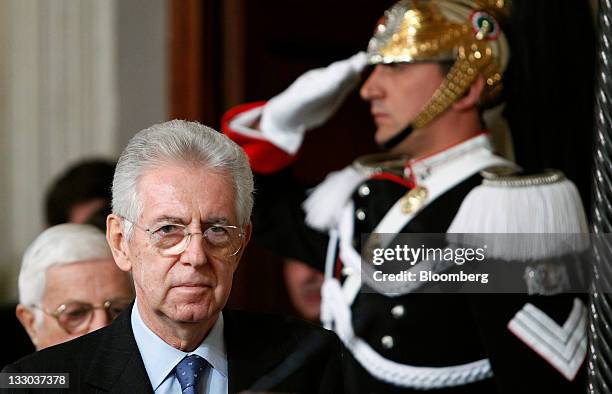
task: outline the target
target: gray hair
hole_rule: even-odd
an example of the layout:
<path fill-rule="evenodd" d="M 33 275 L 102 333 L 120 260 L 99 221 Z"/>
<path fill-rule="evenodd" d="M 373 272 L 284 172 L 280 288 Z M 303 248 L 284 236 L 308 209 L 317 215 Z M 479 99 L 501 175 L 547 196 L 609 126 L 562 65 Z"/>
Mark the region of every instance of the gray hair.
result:
<path fill-rule="evenodd" d="M 20 303 L 26 306 L 41 305 L 46 289 L 46 271 L 53 266 L 59 266 L 77 262 L 114 259 L 104 234 L 97 228 L 91 225 L 67 223 L 51 227 L 41 233 L 26 250 L 23 256 L 18 282 Z M 39 312 L 36 317 L 39 322 L 42 316 Z"/>
<path fill-rule="evenodd" d="M 240 227 L 249 223 L 253 204 L 253 194 L 254 186 L 253 177 L 246 154 L 240 147 L 224 135 L 202 124 L 180 120 L 174 120 L 154 125 L 137 133 L 129 142 L 120 157 L 117 164 L 112 187 L 112 212 L 129 220 L 123 222 L 126 238 L 130 238 L 132 227 L 130 221 L 135 222 L 141 217 L 143 207 L 138 195 L 138 182 L 147 170 L 164 166 L 170 162 L 187 163 L 195 163 L 212 170 L 229 173 L 232 179 L 236 197 L 236 214 Z"/>

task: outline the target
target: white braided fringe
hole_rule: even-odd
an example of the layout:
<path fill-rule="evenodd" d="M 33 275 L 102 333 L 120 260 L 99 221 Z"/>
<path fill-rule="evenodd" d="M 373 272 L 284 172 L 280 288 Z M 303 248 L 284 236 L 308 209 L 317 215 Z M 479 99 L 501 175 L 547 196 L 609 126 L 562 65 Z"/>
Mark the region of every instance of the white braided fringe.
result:
<path fill-rule="evenodd" d="M 373 376 L 379 380 L 402 387 L 424 390 L 444 388 L 469 384 L 489 378 L 493 376 L 489 360 L 485 359 L 463 365 L 444 367 L 419 367 L 396 363 L 381 356 L 364 341 L 360 338 L 354 335 L 351 319 L 351 311 L 343 296 L 339 282 L 334 278 L 325 280 L 322 290 L 322 313 L 325 309 L 325 314 L 332 317 L 335 323 L 335 331 L 359 363 Z"/>

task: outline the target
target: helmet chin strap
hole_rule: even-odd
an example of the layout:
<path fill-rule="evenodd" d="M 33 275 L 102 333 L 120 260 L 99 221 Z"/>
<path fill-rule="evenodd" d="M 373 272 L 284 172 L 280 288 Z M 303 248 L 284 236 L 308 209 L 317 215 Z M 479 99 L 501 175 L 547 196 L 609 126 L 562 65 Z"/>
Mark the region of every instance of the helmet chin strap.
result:
<path fill-rule="evenodd" d="M 398 145 L 406 138 L 411 134 L 414 129 L 413 124 L 411 123 L 392 138 L 382 144 L 382 147 L 387 150 L 390 150 L 394 148 Z"/>

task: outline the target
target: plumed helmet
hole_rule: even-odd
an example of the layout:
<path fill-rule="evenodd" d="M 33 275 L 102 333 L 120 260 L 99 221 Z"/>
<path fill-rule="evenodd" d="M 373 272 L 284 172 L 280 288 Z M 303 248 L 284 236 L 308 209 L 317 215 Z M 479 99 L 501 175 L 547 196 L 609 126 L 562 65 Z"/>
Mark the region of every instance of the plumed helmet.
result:
<path fill-rule="evenodd" d="M 479 75 L 484 77 L 486 85 L 481 98 L 481 107 L 489 107 L 498 101 L 502 88 L 502 76 L 508 62 L 509 53 L 507 41 L 500 24 L 508 14 L 508 0 L 401 0 L 386 11 L 376 27 L 375 32 L 368 45 L 368 62 L 373 65 L 379 64 L 427 62 L 447 62 L 452 65 L 443 83 L 423 110 L 413 122 L 413 127 L 422 127 L 446 110 L 453 102 L 462 97 Z"/>

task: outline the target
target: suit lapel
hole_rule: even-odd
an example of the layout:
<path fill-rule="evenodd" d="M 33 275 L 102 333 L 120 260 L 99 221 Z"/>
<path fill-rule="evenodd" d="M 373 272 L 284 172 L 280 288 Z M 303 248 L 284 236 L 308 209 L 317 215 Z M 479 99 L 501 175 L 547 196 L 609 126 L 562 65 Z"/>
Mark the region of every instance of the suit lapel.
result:
<path fill-rule="evenodd" d="M 152 389 L 141 357 L 133 335 L 130 318 L 133 305 L 126 309 L 107 329 L 101 339 L 98 348 L 93 350 L 91 366 L 86 373 L 85 378 L 86 383 L 100 390 L 116 393 L 153 393 Z"/>
<path fill-rule="evenodd" d="M 230 394 L 250 389 L 252 385 L 283 361 L 284 357 L 295 344 L 293 340 L 283 341 L 273 337 L 274 330 L 263 322 L 255 319 L 253 315 L 242 313 L 238 311 L 223 310 L 223 314 L 225 323 L 224 332 L 228 363 L 228 389 Z"/>

